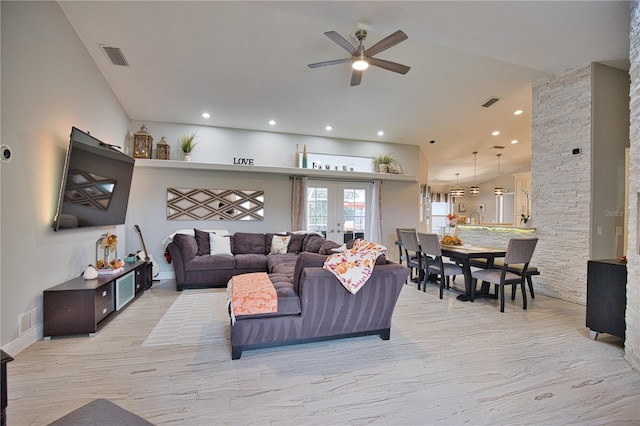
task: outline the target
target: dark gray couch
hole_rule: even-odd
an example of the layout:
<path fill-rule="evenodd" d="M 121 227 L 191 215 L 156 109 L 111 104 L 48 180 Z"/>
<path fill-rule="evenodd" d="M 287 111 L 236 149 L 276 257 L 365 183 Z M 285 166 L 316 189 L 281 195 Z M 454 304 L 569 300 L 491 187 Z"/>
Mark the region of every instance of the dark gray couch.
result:
<path fill-rule="evenodd" d="M 327 254 L 339 245 L 316 234 L 289 234 L 291 238 L 286 254 L 269 254 L 273 236 L 282 234 L 264 233 L 236 233 L 230 237 L 231 254 L 209 254 L 209 233 L 195 230 L 195 236 L 184 234 L 175 234 L 171 243 L 166 247 L 174 268 L 177 290 L 191 288 L 224 287 L 232 276 L 244 273 L 259 272 L 279 273 L 286 270 L 290 275 L 299 253 L 304 252 Z"/>
<path fill-rule="evenodd" d="M 387 261 L 384 256 L 379 257 L 371 276 L 365 285 L 354 295 L 347 291 L 332 273 L 321 268 L 327 255 L 302 252 L 297 257 L 292 276 L 286 273 L 270 273 L 269 277 L 277 291 L 278 299 L 278 311 L 275 313 L 236 317 L 235 322 L 231 324 L 230 335 L 232 354 L 232 359 L 239 359 L 244 350 L 365 335 L 380 335 L 383 340 L 389 340 L 390 334 L 391 318 L 400 292 L 409 274 L 409 269 L 404 266 Z"/>

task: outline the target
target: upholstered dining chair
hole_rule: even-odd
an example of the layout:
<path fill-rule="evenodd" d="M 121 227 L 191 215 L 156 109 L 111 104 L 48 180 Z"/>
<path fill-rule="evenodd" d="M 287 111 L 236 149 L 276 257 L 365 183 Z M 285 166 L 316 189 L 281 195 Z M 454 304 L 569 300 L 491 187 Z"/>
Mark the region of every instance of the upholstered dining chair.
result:
<path fill-rule="evenodd" d="M 400 231 L 404 231 L 416 233 L 416 228 L 396 228 L 396 232 L 397 236 L 396 245 L 398 245 L 399 251 L 399 263 L 402 264 L 404 260 L 405 264 L 409 258 L 409 255 L 407 251 L 404 247 L 402 243 L 400 232 Z M 408 263 L 407 263 L 406 267 L 409 267 Z"/>
<path fill-rule="evenodd" d="M 405 256 L 407 265 L 411 270 L 410 280 L 413 278 L 413 272 L 416 271 L 417 275 L 417 284 L 419 289 L 421 284 L 422 278 L 425 272 L 424 267 L 424 261 L 421 249 L 417 238 L 416 229 L 398 229 L 397 232 L 403 248 L 405 252 Z"/>
<path fill-rule="evenodd" d="M 446 288 L 450 288 L 450 276 L 463 275 L 463 270 L 459 265 L 443 261 L 439 238 L 438 234 L 418 233 L 418 240 L 422 251 L 425 256 L 433 257 L 433 261 L 428 264 L 426 273 L 424 279 L 424 285 L 423 290 L 426 291 L 426 286 L 430 272 L 439 276 L 439 297 L 443 300 L 443 293 L 446 283 Z"/>
<path fill-rule="evenodd" d="M 528 266 L 530 262 L 537 244 L 538 238 L 514 239 L 509 240 L 503 264 L 498 268 L 484 269 L 472 271 L 473 286 L 477 285 L 477 280 L 484 281 L 495 284 L 497 293 L 499 287 L 500 311 L 504 312 L 505 299 L 504 290 L 505 285 L 512 285 L 512 298 L 518 284 L 520 284 L 523 298 L 523 309 L 527 310 L 527 298 L 525 284 Z M 511 268 L 509 271 L 509 266 L 521 265 L 521 268 Z M 515 270 L 520 272 L 511 272 Z"/>

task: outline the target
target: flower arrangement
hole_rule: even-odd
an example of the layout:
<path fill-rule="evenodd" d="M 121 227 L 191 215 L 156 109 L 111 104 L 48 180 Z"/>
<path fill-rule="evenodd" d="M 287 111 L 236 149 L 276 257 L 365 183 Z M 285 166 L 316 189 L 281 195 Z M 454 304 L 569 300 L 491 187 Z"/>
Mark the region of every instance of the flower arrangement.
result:
<path fill-rule="evenodd" d="M 530 216 L 529 214 L 521 214 L 521 223 L 527 224 L 529 220 Z"/>
<path fill-rule="evenodd" d="M 109 250 L 109 252 L 113 252 L 117 246 L 117 235 L 114 235 L 109 232 L 107 232 L 105 237 L 102 241 L 100 245 L 100 248 Z"/>
<path fill-rule="evenodd" d="M 448 214 L 447 216 L 448 220 L 449 218 L 450 226 L 454 226 L 457 224 L 458 220 L 458 216 L 454 213 L 455 214 Z"/>

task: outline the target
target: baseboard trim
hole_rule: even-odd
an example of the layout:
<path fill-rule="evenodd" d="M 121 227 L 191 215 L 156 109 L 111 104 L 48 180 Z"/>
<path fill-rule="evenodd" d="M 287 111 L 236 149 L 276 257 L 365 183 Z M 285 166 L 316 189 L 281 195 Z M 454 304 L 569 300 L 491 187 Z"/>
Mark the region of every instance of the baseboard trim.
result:
<path fill-rule="evenodd" d="M 39 324 L 31 330 L 25 333 L 24 335 L 2 347 L 4 351 L 12 356 L 16 355 L 22 351 L 43 338 L 43 324 Z"/>

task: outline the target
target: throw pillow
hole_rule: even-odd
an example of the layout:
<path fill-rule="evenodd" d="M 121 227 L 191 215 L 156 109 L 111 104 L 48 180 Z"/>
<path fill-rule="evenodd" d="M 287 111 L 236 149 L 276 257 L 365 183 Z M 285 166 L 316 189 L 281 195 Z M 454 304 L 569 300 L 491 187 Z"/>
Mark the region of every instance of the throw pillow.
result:
<path fill-rule="evenodd" d="M 323 243 L 326 241 L 323 237 L 316 235 L 312 235 L 312 236 L 308 238 L 305 249 L 305 251 L 313 253 L 319 253 L 320 248 L 321 248 Z"/>
<path fill-rule="evenodd" d="M 231 249 L 231 241 L 229 236 L 223 236 L 212 233 L 211 232 L 209 236 L 210 246 L 210 254 L 215 255 L 223 254 L 230 255 L 232 254 Z"/>
<path fill-rule="evenodd" d="M 204 231 L 194 228 L 194 232 L 197 245 L 197 255 L 199 256 L 203 255 L 210 254 L 210 247 L 209 232 Z"/>
<path fill-rule="evenodd" d="M 303 244 L 306 234 L 290 233 L 286 233 L 291 237 L 287 251 L 289 253 L 293 253 L 297 254 L 301 252 Z"/>
<path fill-rule="evenodd" d="M 270 249 L 269 254 L 283 254 L 287 253 L 287 250 L 291 237 L 289 236 L 273 235 Z"/>
<path fill-rule="evenodd" d="M 335 242 L 330 240 L 325 240 L 327 241 L 324 241 L 320 248 L 318 253 L 321 254 L 331 254 L 335 252 L 333 250 L 341 246 L 339 244 Z M 346 250 L 346 245 L 345 248 Z"/>

